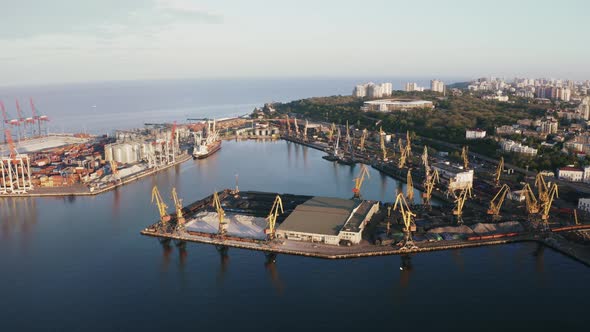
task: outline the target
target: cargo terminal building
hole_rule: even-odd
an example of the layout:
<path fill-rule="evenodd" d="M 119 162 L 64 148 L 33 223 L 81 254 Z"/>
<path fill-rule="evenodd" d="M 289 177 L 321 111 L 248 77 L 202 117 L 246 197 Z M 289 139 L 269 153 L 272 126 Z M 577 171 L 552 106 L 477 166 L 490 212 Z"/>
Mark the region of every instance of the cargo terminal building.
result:
<path fill-rule="evenodd" d="M 324 197 L 314 197 L 297 206 L 294 210 L 281 224 L 277 229 L 277 237 L 285 239 L 339 245 L 341 241 L 348 241 L 352 244 L 357 244 L 361 242 L 363 230 L 372 217 L 379 209 L 379 203 L 375 201 L 355 200 Z"/>

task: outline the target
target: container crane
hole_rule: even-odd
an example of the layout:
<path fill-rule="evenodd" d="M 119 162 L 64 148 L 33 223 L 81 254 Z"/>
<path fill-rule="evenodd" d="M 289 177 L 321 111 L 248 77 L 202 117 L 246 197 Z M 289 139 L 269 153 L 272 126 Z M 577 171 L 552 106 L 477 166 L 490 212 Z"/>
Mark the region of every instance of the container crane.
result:
<path fill-rule="evenodd" d="M 171 195 L 173 200 L 176 212 L 177 225 L 177 229 L 179 229 L 183 227 L 185 223 L 185 220 L 184 215 L 182 211 L 183 208 L 182 203 L 182 199 L 179 198 L 175 187 L 173 187 Z"/>
<path fill-rule="evenodd" d="M 158 189 L 155 185 L 152 190 L 151 201 L 151 202 L 156 204 L 158 211 L 160 215 L 160 221 L 164 224 L 165 224 L 170 220 L 170 216 L 167 214 L 167 210 L 168 206 L 167 206 L 162 198 Z"/>
<path fill-rule="evenodd" d="M 500 177 L 504 170 L 504 160 L 503 156 L 502 156 L 497 166 L 497 168 L 494 174 L 494 179 L 496 187 L 498 187 L 500 183 Z"/>
<path fill-rule="evenodd" d="M 412 232 L 415 228 L 414 218 L 416 215 L 411 211 L 409 206 L 403 194 L 401 192 L 397 194 L 393 209 L 395 211 L 399 211 L 401 215 L 404 226 L 403 230 L 405 234 L 402 249 L 413 249 L 417 247 L 413 244 L 412 236 Z"/>
<path fill-rule="evenodd" d="M 409 202 L 413 202 L 414 196 L 414 189 L 412 177 L 411 173 L 411 169 L 408 169 L 407 176 L 407 180 L 406 195 L 407 199 Z"/>
<path fill-rule="evenodd" d="M 37 111 L 36 107 L 32 98 L 29 98 L 30 105 L 32 114 L 32 122 L 33 128 L 36 122 L 37 126 L 37 136 L 41 137 L 41 121 L 40 117 L 37 113 Z M 34 133 L 34 128 L 33 130 Z"/>
<path fill-rule="evenodd" d="M 304 141 L 307 141 L 307 133 L 309 124 L 307 119 L 306 118 L 304 127 L 303 131 L 303 135 L 302 136 Z"/>
<path fill-rule="evenodd" d="M 530 216 L 539 212 L 540 208 L 539 204 L 536 198 L 534 193 L 531 188 L 529 184 L 528 183 L 524 185 L 523 189 L 522 189 L 525 196 L 525 200 L 527 212 Z"/>
<path fill-rule="evenodd" d="M 496 194 L 490 202 L 489 209 L 488 207 L 487 214 L 492 216 L 494 218 L 498 218 L 500 215 L 500 210 L 502 206 L 506 196 L 510 189 L 508 185 L 504 184 Z"/>
<path fill-rule="evenodd" d="M 541 203 L 542 212 L 541 219 L 545 222 L 547 222 L 549 218 L 549 214 L 551 207 L 554 198 L 559 198 L 558 185 L 554 183 L 552 184 L 551 184 L 549 189 L 547 193 L 547 199 L 546 201 Z"/>
<path fill-rule="evenodd" d="M 22 110 L 19 103 L 18 99 L 16 99 L 16 103 L 17 115 L 18 116 L 16 125 L 18 125 L 18 136 L 19 142 L 24 136 L 23 129 L 21 128 L 25 122 L 25 118 L 23 117 Z"/>
<path fill-rule="evenodd" d="M 462 150 L 461 157 L 463 161 L 464 169 L 467 170 L 469 166 L 468 151 L 468 146 L 463 146 Z"/>
<path fill-rule="evenodd" d="M 9 122 L 4 103 L 1 100 L 0 102 L 0 110 L 2 114 L 2 132 L 5 133 L 6 127 L 6 126 Z M 4 142 L 6 142 L 8 141 L 6 136 L 5 135 Z"/>
<path fill-rule="evenodd" d="M 435 188 L 435 184 L 439 182 L 439 175 L 438 170 L 435 169 L 431 174 L 427 174 L 427 175 L 424 182 L 424 186 L 425 190 L 422 195 L 423 199 L 423 204 L 427 206 L 428 207 L 430 207 L 431 200 L 433 189 Z"/>
<path fill-rule="evenodd" d="M 460 193 L 457 196 L 455 200 L 455 207 L 453 211 L 453 215 L 457 216 L 457 223 L 459 224 L 463 224 L 463 218 L 462 220 L 464 206 L 467 199 L 471 197 L 471 187 L 467 187 L 463 189 L 462 189 Z"/>
<path fill-rule="evenodd" d="M 362 163 L 360 171 L 358 176 L 354 179 L 355 185 L 353 189 L 353 194 L 354 194 L 353 198 L 358 199 L 361 197 L 361 189 L 362 185 L 365 180 L 365 177 L 370 179 L 370 175 L 367 167 L 364 163 L 363 165 Z"/>
<path fill-rule="evenodd" d="M 293 119 L 294 123 L 295 137 L 298 137 L 299 135 L 299 130 L 298 123 L 296 118 Z"/>
<path fill-rule="evenodd" d="M 219 221 L 218 232 L 219 235 L 225 235 L 227 232 L 227 222 L 225 219 L 225 212 L 222 207 L 221 204 L 217 191 L 215 191 L 213 195 L 213 200 L 212 204 L 216 210 L 218 217 Z"/>
<path fill-rule="evenodd" d="M 119 181 L 121 180 L 119 176 L 117 165 L 117 162 L 111 159 L 109 162 L 110 166 L 111 166 L 111 170 L 115 179 L 115 181 Z"/>
<path fill-rule="evenodd" d="M 279 214 L 284 213 L 282 201 L 281 196 L 277 195 L 267 218 L 268 223 L 268 227 L 265 231 L 265 233 L 268 237 L 269 240 L 273 240 L 276 236 L 276 222 Z"/>

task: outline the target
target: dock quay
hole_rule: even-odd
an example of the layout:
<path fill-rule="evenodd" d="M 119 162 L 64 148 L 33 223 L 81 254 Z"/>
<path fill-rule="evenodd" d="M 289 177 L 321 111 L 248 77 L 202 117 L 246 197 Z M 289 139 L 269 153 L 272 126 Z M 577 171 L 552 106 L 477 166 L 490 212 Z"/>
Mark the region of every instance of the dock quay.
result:
<path fill-rule="evenodd" d="M 189 155 L 185 154 L 178 156 L 175 162 L 156 168 L 151 168 L 141 172 L 122 178 L 118 181 L 109 184 L 104 187 L 91 190 L 88 186 L 81 184 L 74 185 L 66 187 L 44 188 L 36 188 L 33 190 L 23 194 L 14 193 L 12 194 L 5 194 L 0 197 L 55 197 L 78 196 L 93 196 L 108 192 L 122 186 L 141 179 L 158 173 L 159 172 L 181 164 L 193 158 Z"/>
<path fill-rule="evenodd" d="M 454 236 L 438 236 L 437 229 L 451 232 L 454 226 L 447 224 L 443 226 L 436 218 L 426 221 L 430 226 L 420 223 L 419 230 L 414 233 L 413 246 L 403 246 L 404 237 L 400 237 L 387 244 L 375 244 L 374 239 L 387 216 L 383 213 L 389 203 L 375 202 L 380 209 L 369 216 L 366 224 L 361 227 L 360 231 L 362 238 L 358 243 L 352 244 L 341 240 L 335 244 L 330 244 L 327 238 L 335 234 L 322 230 L 322 223 L 332 227 L 326 219 L 338 220 L 334 216 L 342 213 L 341 203 L 354 200 L 335 199 L 323 200 L 322 208 L 316 208 L 308 202 L 320 199 L 312 196 L 256 192 L 237 192 L 227 189 L 217 194 L 230 225 L 228 232 L 222 235 L 218 233 L 217 213 L 214 207 L 214 194 L 184 207 L 182 213 L 186 221 L 180 228 L 175 214 L 171 214 L 171 219 L 166 222 L 158 221 L 141 231 L 142 235 L 168 240 L 202 243 L 223 247 L 230 247 L 260 251 L 267 253 L 294 255 L 327 259 L 345 259 L 391 255 L 401 255 L 434 251 L 470 248 L 521 242 L 538 242 L 590 266 L 590 255 L 571 246 L 559 233 L 577 231 L 586 232 L 590 230 L 590 225 L 558 227 L 540 232 L 522 225 L 512 224 L 515 231 L 510 231 L 499 227 L 495 233 L 484 232 L 480 230 L 493 228 L 493 224 L 460 226 L 464 229 L 473 228 L 468 232 Z M 284 213 L 280 215 L 274 238 L 268 235 L 266 221 L 274 199 L 279 194 L 284 204 Z M 400 227 L 394 219 L 391 232 L 399 234 Z M 301 229 L 286 230 L 281 227 L 290 223 Z M 301 217 L 310 219 L 307 225 L 303 223 Z M 297 237 L 296 231 L 310 235 Z M 361 201 L 354 204 L 365 202 L 371 205 L 373 201 Z M 347 224 L 343 223 L 341 230 L 347 228 Z M 311 233 L 314 228 L 317 234 Z M 231 223 L 236 223 L 232 229 Z"/>

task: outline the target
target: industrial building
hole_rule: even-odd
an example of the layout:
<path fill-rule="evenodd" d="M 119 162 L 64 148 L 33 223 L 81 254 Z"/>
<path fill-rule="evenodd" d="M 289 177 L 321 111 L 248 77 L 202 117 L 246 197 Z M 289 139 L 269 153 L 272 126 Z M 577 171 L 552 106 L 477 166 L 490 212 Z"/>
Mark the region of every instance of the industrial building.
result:
<path fill-rule="evenodd" d="M 463 167 L 452 165 L 449 163 L 437 163 L 432 165 L 432 168 L 437 170 L 442 180 L 447 183 L 449 192 L 452 192 L 456 190 L 460 190 L 468 188 L 473 187 L 473 179 L 474 171 L 471 169 L 466 171 Z"/>
<path fill-rule="evenodd" d="M 236 130 L 236 136 L 242 137 L 246 137 L 267 138 L 278 138 L 280 134 L 280 128 L 276 126 L 265 124 L 258 124 L 251 127 L 247 127 L 241 128 Z"/>
<path fill-rule="evenodd" d="M 366 101 L 360 110 L 367 111 L 378 111 L 382 112 L 399 111 L 406 111 L 412 109 L 434 108 L 434 104 L 430 101 L 420 100 L 389 99 L 388 99 L 383 99 L 379 100 Z"/>
<path fill-rule="evenodd" d="M 296 240 L 337 245 L 342 241 L 348 241 L 352 244 L 359 244 L 362 238 L 362 233 L 366 225 L 379 208 L 379 203 L 374 201 L 353 200 L 324 197 L 314 197 L 299 205 L 294 210 L 281 224 L 277 229 L 277 237 L 292 240 Z"/>

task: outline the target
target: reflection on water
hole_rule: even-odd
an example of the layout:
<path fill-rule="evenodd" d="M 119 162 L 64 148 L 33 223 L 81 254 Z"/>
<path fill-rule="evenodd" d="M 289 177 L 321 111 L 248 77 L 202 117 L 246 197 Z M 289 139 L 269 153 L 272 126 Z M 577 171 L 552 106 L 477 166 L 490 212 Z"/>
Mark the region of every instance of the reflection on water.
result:
<path fill-rule="evenodd" d="M 13 233 L 19 234 L 23 240 L 21 244 L 26 247 L 31 232 L 37 223 L 38 215 L 35 198 L 0 198 L 0 230 L 2 234 L 1 237 L 6 240 L 10 238 Z"/>
<path fill-rule="evenodd" d="M 216 245 L 216 248 L 220 256 L 220 266 L 219 271 L 217 275 L 217 279 L 216 279 L 219 286 L 222 286 L 224 282 L 228 267 L 229 261 L 229 247 L 220 245 Z"/>
<path fill-rule="evenodd" d="M 533 253 L 532 254 L 533 257 L 535 257 L 535 270 L 541 275 L 544 271 L 544 258 L 545 246 L 539 243 L 537 243 L 536 247 Z"/>
<path fill-rule="evenodd" d="M 279 275 L 276 262 L 277 254 L 273 253 L 265 253 L 265 260 L 264 267 L 268 272 L 270 276 L 271 282 L 276 291 L 278 295 L 282 295 L 284 288 L 283 283 Z"/>
<path fill-rule="evenodd" d="M 410 255 L 401 255 L 400 274 L 400 286 L 403 288 L 408 288 L 410 280 L 411 275 L 413 270 L 412 260 Z"/>

